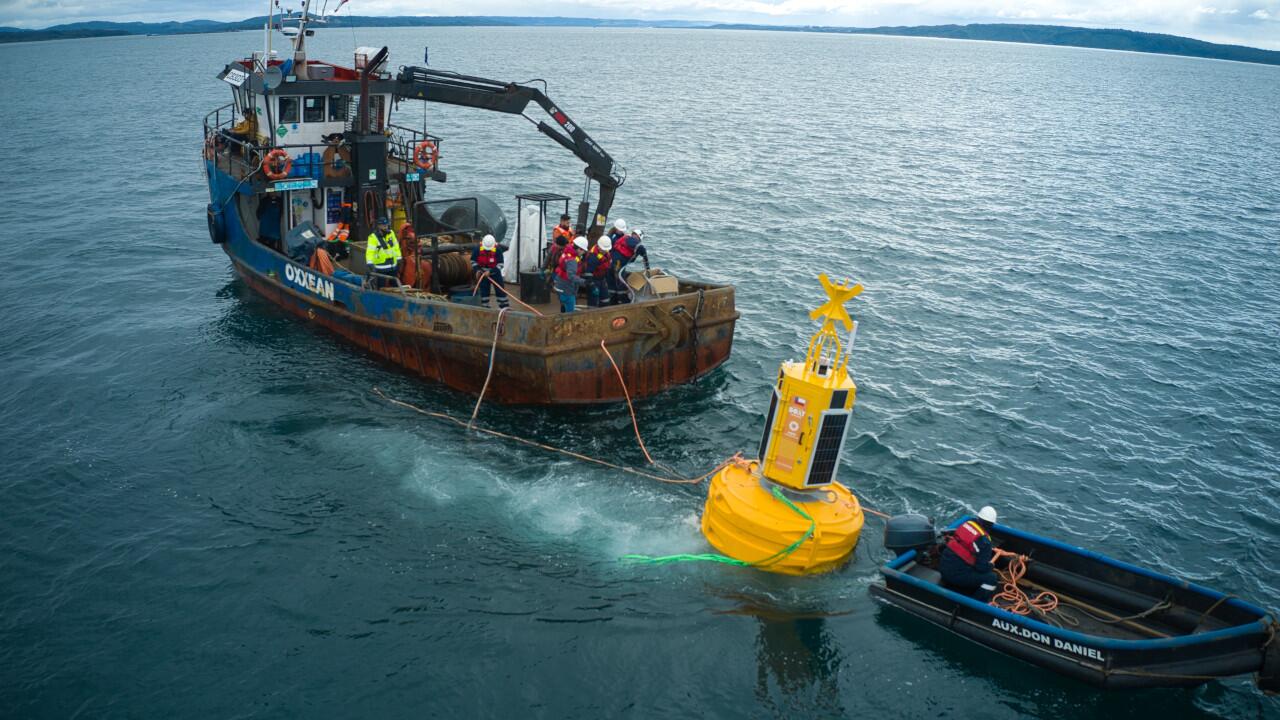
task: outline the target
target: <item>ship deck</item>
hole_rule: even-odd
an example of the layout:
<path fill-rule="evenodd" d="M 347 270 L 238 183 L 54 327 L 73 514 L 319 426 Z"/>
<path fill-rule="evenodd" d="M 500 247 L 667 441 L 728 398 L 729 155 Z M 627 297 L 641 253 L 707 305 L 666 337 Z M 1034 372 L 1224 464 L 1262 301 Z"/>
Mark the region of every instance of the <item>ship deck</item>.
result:
<path fill-rule="evenodd" d="M 431 299 L 498 309 L 496 294 L 490 289 L 489 298 L 481 297 L 479 284 L 472 284 L 469 296 L 463 285 L 438 293 L 402 284 L 398 287 L 386 287 L 382 292 L 418 299 Z M 547 289 L 548 299 L 530 301 L 519 282 L 506 282 L 503 287 L 511 298 L 511 309 L 515 311 L 531 311 L 546 316 L 561 314 L 561 306 L 557 293 L 551 288 Z M 651 276 L 654 283 L 666 282 L 669 290 L 658 295 L 640 294 L 629 305 L 696 292 L 711 287 L 696 283 L 687 283 L 667 274 L 660 268 L 655 268 L 648 273 L 632 273 L 646 278 Z M 616 306 L 604 305 L 596 307 L 587 305 L 587 292 L 585 288 L 579 288 L 575 313 Z M 358 261 L 348 258 L 333 264 L 355 274 L 362 274 L 363 268 Z M 352 242 L 353 249 L 363 251 L 362 243 Z M 535 291 L 529 294 L 536 298 L 542 294 Z"/>

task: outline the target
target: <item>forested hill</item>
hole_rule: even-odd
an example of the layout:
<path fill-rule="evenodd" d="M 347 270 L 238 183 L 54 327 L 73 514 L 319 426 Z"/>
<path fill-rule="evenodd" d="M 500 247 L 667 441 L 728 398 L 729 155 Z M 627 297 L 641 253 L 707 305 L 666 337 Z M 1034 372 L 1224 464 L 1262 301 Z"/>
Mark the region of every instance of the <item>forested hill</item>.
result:
<path fill-rule="evenodd" d="M 1095 29 L 1064 26 L 1008 24 L 985 24 L 860 28 L 810 26 L 802 27 L 737 25 L 710 25 L 722 29 L 745 29 L 927 37 L 1052 45 L 1164 54 L 1280 65 L 1280 51 L 1271 51 L 1243 46 L 1212 43 L 1179 36 L 1114 29 Z"/>
<path fill-rule="evenodd" d="M 708 23 L 704 22 L 620 20 L 554 17 L 464 16 L 337 16 L 330 19 L 329 27 L 537 26 L 602 27 L 645 27 L 889 35 L 1010 42 L 1142 52 L 1280 65 L 1280 52 L 1235 45 L 1218 44 L 1177 36 L 1116 29 L 1095 29 L 1052 25 L 986 24 L 863 28 L 824 26 L 796 26 Z M 58 25 L 40 30 L 29 30 L 7 27 L 0 28 L 0 43 L 72 38 L 129 35 L 164 35 L 257 30 L 263 27 L 264 17 L 256 17 L 237 22 L 221 22 L 205 20 L 153 23 L 120 23 L 96 21 Z"/>

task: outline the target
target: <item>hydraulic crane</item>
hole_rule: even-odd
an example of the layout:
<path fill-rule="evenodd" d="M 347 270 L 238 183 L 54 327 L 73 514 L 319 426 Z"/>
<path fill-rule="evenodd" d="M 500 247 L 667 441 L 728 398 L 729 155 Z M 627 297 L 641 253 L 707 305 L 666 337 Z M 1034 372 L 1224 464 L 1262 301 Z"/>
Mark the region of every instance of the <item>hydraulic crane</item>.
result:
<path fill-rule="evenodd" d="M 538 130 L 560 144 L 586 163 L 587 184 L 583 199 L 578 208 L 577 224 L 580 232 L 586 232 L 593 226 L 602 226 L 613 203 L 617 189 L 625 180 L 625 175 L 609 155 L 576 123 L 542 91 L 528 85 L 495 80 L 407 65 L 398 73 L 395 94 L 398 99 L 409 99 L 471 107 L 522 116 L 535 124 Z M 556 125 L 532 118 L 524 113 L 531 102 L 537 104 L 555 121 Z M 588 224 L 590 184 L 592 180 L 599 185 L 599 194 L 594 216 Z"/>

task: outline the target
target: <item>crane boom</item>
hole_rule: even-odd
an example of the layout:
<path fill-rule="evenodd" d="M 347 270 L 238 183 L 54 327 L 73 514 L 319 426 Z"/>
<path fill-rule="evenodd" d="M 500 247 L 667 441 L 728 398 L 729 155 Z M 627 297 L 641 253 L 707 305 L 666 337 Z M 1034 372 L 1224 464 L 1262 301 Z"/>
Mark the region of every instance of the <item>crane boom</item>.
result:
<path fill-rule="evenodd" d="M 542 91 L 531 86 L 412 66 L 402 67 L 397 79 L 395 94 L 397 98 L 418 100 L 470 107 L 523 116 L 536 124 L 538 130 L 574 154 L 586 164 L 585 175 L 600 186 L 599 197 L 592 225 L 603 225 L 612 205 L 617 189 L 625 180 L 612 159 L 591 137 Z M 524 112 L 530 103 L 536 103 L 557 125 L 527 117 Z M 578 224 L 584 231 L 588 226 L 587 219 L 588 203 L 585 198 L 578 208 Z"/>

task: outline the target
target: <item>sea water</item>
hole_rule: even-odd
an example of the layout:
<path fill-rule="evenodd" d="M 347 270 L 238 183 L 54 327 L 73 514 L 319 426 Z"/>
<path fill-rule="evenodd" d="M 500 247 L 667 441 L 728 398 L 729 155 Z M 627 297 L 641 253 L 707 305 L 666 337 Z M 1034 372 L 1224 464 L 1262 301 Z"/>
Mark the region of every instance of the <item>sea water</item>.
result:
<path fill-rule="evenodd" d="M 1107 694 L 997 655 L 872 602 L 867 592 L 886 556 L 873 518 L 849 567 L 821 578 L 782 578 L 724 565 L 630 566 L 619 555 L 708 551 L 697 529 L 704 488 L 667 486 L 465 432 L 383 402 L 373 388 L 429 409 L 467 415 L 473 399 L 416 380 L 294 319 L 249 291 L 205 232 L 200 120 L 231 95 L 215 73 L 261 45 L 261 33 L 79 40 L 0 46 L 0 195 L 4 234 L 0 371 L 0 715 L 35 717 L 1280 717 L 1245 677 L 1190 690 Z M 867 286 L 849 308 L 861 323 L 851 367 L 860 388 L 840 477 L 872 508 L 950 518 L 989 503 L 1010 523 L 1274 607 L 1280 606 L 1280 269 L 1280 67 L 1117 52 L 891 37 L 678 30 L 453 28 L 319 30 L 312 54 L 344 62 L 355 45 L 390 45 L 393 67 L 430 56 L 434 66 L 508 80 L 547 79 L 551 96 L 628 170 L 613 213 L 644 229 L 654 263 L 678 275 L 735 284 L 741 317 L 730 362 L 703 380 L 636 404 L 640 427 L 655 458 L 693 476 L 757 441 L 777 363 L 802 355 L 823 272 Z M 518 117 L 405 102 L 396 121 L 442 136 L 441 164 L 450 177 L 435 197 L 488 193 L 514 217 L 517 192 L 581 193 L 581 164 Z M 624 464 L 643 464 L 623 405 L 578 410 L 482 407 L 481 424 Z"/>

